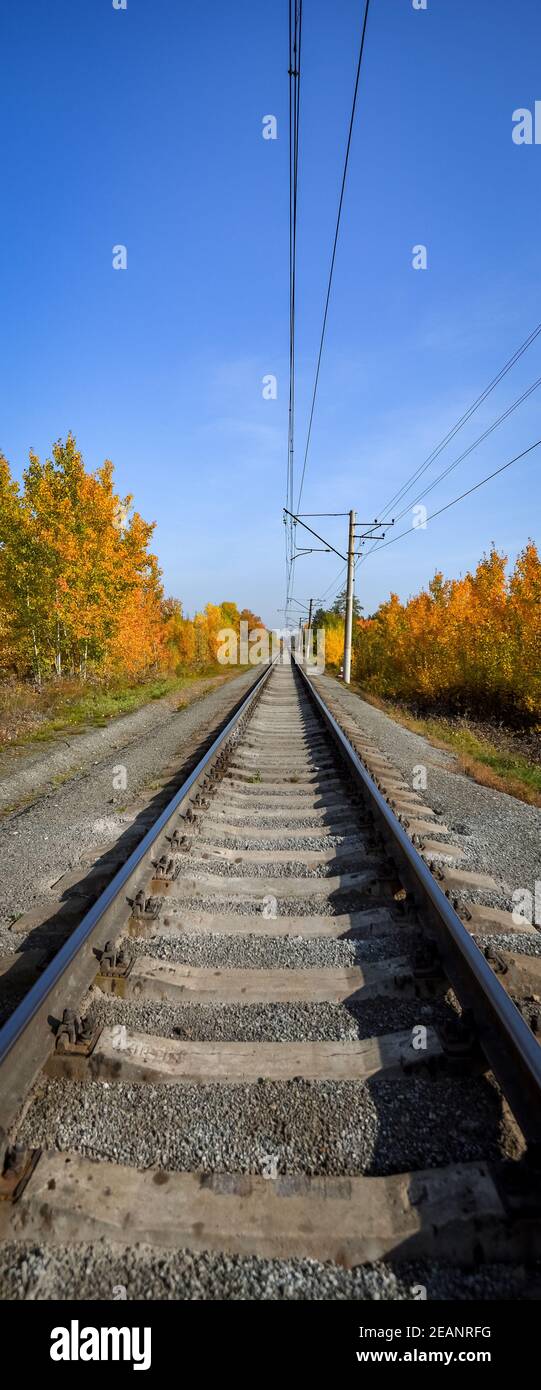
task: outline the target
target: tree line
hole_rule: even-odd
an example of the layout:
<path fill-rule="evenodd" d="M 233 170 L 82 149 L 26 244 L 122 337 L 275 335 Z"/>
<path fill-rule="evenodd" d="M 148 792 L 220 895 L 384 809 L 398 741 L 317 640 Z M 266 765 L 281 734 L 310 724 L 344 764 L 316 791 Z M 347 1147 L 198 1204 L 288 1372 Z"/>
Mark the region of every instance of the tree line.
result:
<path fill-rule="evenodd" d="M 121 497 L 115 492 L 112 463 L 108 460 L 92 473 L 86 469 L 72 433 L 54 444 L 51 457 L 42 462 L 32 451 L 20 484 L 13 478 L 7 459 L 0 453 L 0 676 L 30 678 L 37 684 L 56 676 L 142 679 L 154 673 L 210 665 L 216 660 L 219 629 L 231 626 L 238 631 L 242 617 L 253 627 L 263 624 L 249 609 L 238 610 L 236 603 L 209 604 L 192 618 L 185 616 L 179 599 L 165 597 L 158 560 L 150 548 L 155 524 L 146 522 L 132 506 L 132 496 Z"/>
<path fill-rule="evenodd" d="M 535 544 L 529 540 L 509 573 L 506 556 L 492 547 L 473 571 L 458 579 L 447 579 L 438 571 L 426 589 L 402 603 L 395 592 L 367 619 L 357 611 L 354 627 L 352 675 L 365 689 L 386 697 L 401 699 L 425 709 L 446 708 L 452 711 L 496 715 L 511 723 L 536 724 L 541 718 L 541 560 Z M 326 659 L 329 664 L 341 664 L 343 649 L 343 595 L 339 596 L 332 610 L 317 613 L 314 619 L 326 627 Z"/>

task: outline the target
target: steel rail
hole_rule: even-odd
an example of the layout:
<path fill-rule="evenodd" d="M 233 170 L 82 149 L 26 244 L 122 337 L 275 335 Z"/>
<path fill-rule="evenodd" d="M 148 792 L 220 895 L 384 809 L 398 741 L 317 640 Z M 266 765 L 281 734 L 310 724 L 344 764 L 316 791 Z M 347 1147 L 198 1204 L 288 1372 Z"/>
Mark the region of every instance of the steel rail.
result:
<path fill-rule="evenodd" d="M 300 664 L 296 662 L 296 669 L 333 738 L 347 767 L 369 800 L 369 808 L 374 811 L 405 884 L 414 897 L 418 909 L 428 915 L 447 976 L 463 1007 L 471 1010 L 482 1049 L 529 1144 L 541 1145 L 541 1048 L 510 996 L 502 985 L 367 770 L 334 716 Z"/>
<path fill-rule="evenodd" d="M 257 700 L 276 662 L 276 657 L 264 669 L 224 728 L 130 855 L 61 947 L 0 1030 L 0 1172 L 11 1129 L 31 1087 L 54 1045 L 53 1024 L 61 1019 L 65 1008 L 78 1008 L 82 996 L 97 975 L 97 953 L 120 931 L 126 920 L 128 894 L 140 885 L 135 882 L 143 869 L 151 870 L 155 845 L 177 815 L 181 813 L 198 783 L 208 772 L 227 741 Z"/>

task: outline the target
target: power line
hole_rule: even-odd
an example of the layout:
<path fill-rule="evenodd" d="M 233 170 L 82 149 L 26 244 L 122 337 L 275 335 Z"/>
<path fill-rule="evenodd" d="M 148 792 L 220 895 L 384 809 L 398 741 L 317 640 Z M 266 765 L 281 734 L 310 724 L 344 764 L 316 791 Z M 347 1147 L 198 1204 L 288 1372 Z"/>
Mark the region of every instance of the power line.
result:
<path fill-rule="evenodd" d="M 331 591 L 335 589 L 346 573 L 347 568 L 347 564 L 344 564 L 338 573 L 316 601 L 319 605 L 323 600 Z M 355 568 L 356 573 L 360 557 L 356 559 Z M 347 513 L 342 513 L 338 515 L 347 515 Z"/>
<path fill-rule="evenodd" d="M 541 323 L 528 336 L 489 384 L 426 459 L 391 499 L 381 512 L 382 517 L 404 497 L 418 479 L 427 469 L 475 412 L 532 344 L 541 335 Z M 486 432 L 452 465 L 441 473 L 437 479 L 410 505 L 414 506 L 416 501 L 420 500 L 420 496 L 425 495 L 460 462 L 486 437 Z M 367 553 L 366 558 L 380 546 L 373 545 Z M 398 515 L 398 520 L 410 507 L 406 507 Z M 527 392 L 515 405 L 520 404 L 530 392 Z M 503 414 L 495 424 L 492 429 L 505 418 Z M 536 383 L 530 390 L 535 389 Z"/>
<path fill-rule="evenodd" d="M 338 513 L 326 512 L 320 512 L 312 513 L 306 512 L 304 516 L 349 516 L 349 536 L 348 555 L 354 551 L 350 552 L 350 545 L 355 545 L 356 541 L 362 542 L 378 525 L 394 525 L 391 520 L 381 524 L 380 521 L 359 521 L 355 522 L 355 512 Z M 315 602 L 321 603 L 330 590 L 341 579 L 344 572 L 348 567 L 348 561 L 341 551 L 329 542 L 325 540 L 323 536 L 312 530 L 301 517 L 293 514 L 292 519 L 295 524 L 302 525 L 304 531 L 308 531 L 319 541 L 323 541 L 324 545 L 324 549 L 337 555 L 346 562 L 342 566 L 337 576 L 337 580 L 333 580 Z M 370 531 L 356 537 L 355 532 L 359 527 L 363 527 L 364 524 L 368 526 Z M 308 550 L 299 550 L 299 555 L 312 555 L 313 549 Z M 359 559 L 353 559 L 353 577 L 354 579 Z M 289 599 L 289 602 L 299 602 L 299 599 Z M 289 515 L 288 510 L 284 509 L 287 517 Z"/>
<path fill-rule="evenodd" d="M 495 420 L 460 456 L 451 463 L 420 493 L 395 517 L 395 521 L 399 520 L 421 500 L 425 497 L 488 437 L 541 386 L 541 376 Z M 368 554 L 380 546 L 372 546 Z"/>
<path fill-rule="evenodd" d="M 348 565 L 344 565 L 341 569 L 336 577 L 326 589 L 320 597 L 318 601 L 321 602 L 327 595 L 331 590 L 335 588 L 337 584 L 346 572 L 347 566 Z"/>
<path fill-rule="evenodd" d="M 352 105 L 341 187 L 328 282 L 322 327 L 311 406 L 306 447 L 296 510 L 298 514 L 302 496 L 315 406 L 328 313 L 343 202 L 357 99 L 361 67 L 365 41 L 367 22 L 370 0 L 366 0 Z"/>
<path fill-rule="evenodd" d="M 483 486 L 497 476 L 530 453 L 541 445 L 541 439 L 523 451 L 482 479 L 476 484 L 427 517 L 426 522 L 431 521 Z M 420 529 L 413 525 L 376 548 L 380 550 L 395 543 L 400 539 Z M 368 554 L 361 558 L 360 563 L 364 563 L 372 552 L 368 552 Z"/>
<path fill-rule="evenodd" d="M 297 206 L 300 101 L 301 39 L 302 27 L 302 0 L 289 0 L 289 62 L 288 66 L 289 86 L 289 397 L 288 420 L 288 446 L 286 496 L 291 511 L 293 507 L 294 483 L 295 386 L 295 314 L 296 268 Z M 293 523 L 286 525 L 286 620 L 290 597 L 293 568 Z"/>
<path fill-rule="evenodd" d="M 297 54 L 299 15 L 297 0 L 289 0 L 289 61 L 288 65 L 289 87 L 289 397 L 288 420 L 288 449 L 286 495 L 288 499 L 293 496 L 294 400 L 295 374 L 295 291 L 296 269 L 296 229 L 298 150 L 298 104 L 299 70 L 297 64 Z M 293 539 L 292 527 L 286 528 L 286 614 L 289 601 L 292 569 Z"/>
<path fill-rule="evenodd" d="M 541 333 L 541 324 L 539 324 L 524 341 L 484 390 L 432 451 L 427 458 L 393 496 L 383 509 L 377 513 L 383 517 L 395 505 L 396 505 L 417 480 L 470 418 L 537 338 Z"/>

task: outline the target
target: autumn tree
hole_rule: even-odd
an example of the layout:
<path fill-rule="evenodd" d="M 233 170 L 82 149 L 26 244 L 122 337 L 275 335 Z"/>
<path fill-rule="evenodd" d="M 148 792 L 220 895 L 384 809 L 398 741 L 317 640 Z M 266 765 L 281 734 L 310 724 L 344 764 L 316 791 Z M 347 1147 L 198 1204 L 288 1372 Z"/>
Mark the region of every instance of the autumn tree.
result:
<path fill-rule="evenodd" d="M 241 610 L 239 617 L 240 621 L 246 622 L 248 625 L 248 633 L 261 629 L 266 630 L 265 625 L 262 619 L 248 608 L 245 608 Z"/>
<path fill-rule="evenodd" d="M 128 518 L 131 498 L 119 498 L 113 487 L 113 465 L 108 461 L 94 473 L 87 472 L 72 434 L 53 445 L 52 456 L 43 462 L 32 452 L 19 489 L 4 458 L 0 463 L 0 603 L 8 635 L 7 643 L 22 673 L 31 668 L 38 681 L 52 670 L 59 676 L 65 672 L 86 678 L 89 664 L 106 667 L 122 663 L 122 652 L 131 647 L 130 665 L 141 668 L 155 660 L 159 643 L 153 629 L 159 618 L 161 587 L 157 562 L 148 549 L 154 528 L 135 513 Z"/>
<path fill-rule="evenodd" d="M 359 681 L 379 693 L 416 702 L 426 707 L 441 702 L 454 709 L 496 713 L 511 719 L 541 718 L 541 562 L 535 545 L 530 540 L 517 559 L 510 577 L 506 573 L 506 557 L 493 547 L 480 561 L 474 573 L 449 581 L 438 571 L 426 589 L 403 605 L 394 593 L 371 618 L 359 622 L 355 639 L 354 674 Z"/>
<path fill-rule="evenodd" d="M 20 485 L 12 477 L 7 459 L 0 455 L 0 631 L 3 672 L 33 677 L 38 686 L 46 677 L 69 675 L 85 680 L 89 673 L 107 678 L 126 676 L 133 681 L 159 671 L 182 670 L 195 665 L 202 668 L 216 662 L 221 628 L 232 627 L 238 634 L 242 616 L 256 627 L 261 621 L 231 600 L 208 605 L 192 619 L 184 615 L 180 601 L 164 598 L 159 565 L 151 549 L 154 527 L 132 509 L 132 496 L 122 497 L 115 491 L 113 465 L 108 459 L 92 473 L 86 469 L 72 433 L 54 444 L 50 457 L 43 462 L 32 452 Z"/>

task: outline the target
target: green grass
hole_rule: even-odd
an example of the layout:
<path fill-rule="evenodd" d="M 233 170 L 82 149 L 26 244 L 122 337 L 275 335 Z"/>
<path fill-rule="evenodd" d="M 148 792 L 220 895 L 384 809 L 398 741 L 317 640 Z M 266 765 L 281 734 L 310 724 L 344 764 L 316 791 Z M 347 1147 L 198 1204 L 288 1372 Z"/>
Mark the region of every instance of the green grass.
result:
<path fill-rule="evenodd" d="M 179 702 L 179 710 L 191 700 L 191 688 L 197 682 L 213 680 L 217 677 L 230 678 L 243 672 L 246 667 L 227 667 L 215 665 L 132 684 L 120 682 L 108 685 L 91 684 L 77 687 L 75 691 L 64 693 L 59 688 L 58 699 L 54 699 L 54 688 L 48 690 L 48 717 L 36 727 L 24 728 L 12 743 L 18 746 L 34 742 L 46 742 L 63 733 L 84 733 L 87 728 L 106 727 L 114 718 L 134 712 L 150 702 L 159 700 L 168 695 L 187 693 L 188 700 Z M 12 708 L 16 718 L 17 700 L 15 696 Z"/>
<path fill-rule="evenodd" d="M 79 725 L 106 726 L 110 720 L 120 715 L 133 712 L 143 705 L 180 689 L 184 681 L 176 676 L 133 685 L 104 688 L 90 687 L 73 698 L 60 699 L 55 715 L 37 730 L 31 731 L 22 737 L 19 742 L 50 739 L 55 732 L 72 731 Z"/>
<path fill-rule="evenodd" d="M 457 756 L 460 770 L 482 785 L 506 792 L 530 804 L 541 805 L 541 767 L 517 752 L 502 749 L 464 727 L 454 727 L 449 721 L 432 717 L 420 718 L 409 713 L 389 700 L 364 691 L 359 686 L 352 684 L 351 688 L 364 699 L 381 709 L 397 722 L 426 737 L 436 746 L 451 749 Z"/>
<path fill-rule="evenodd" d="M 482 739 L 466 729 L 453 729 L 445 723 L 435 719 L 413 721 L 430 738 L 440 740 L 457 752 L 464 764 L 470 761 L 476 762 L 489 769 L 500 779 L 508 783 L 519 784 L 523 790 L 528 791 L 536 798 L 541 798 L 541 767 L 530 762 L 522 755 L 498 749 L 488 740 Z"/>

